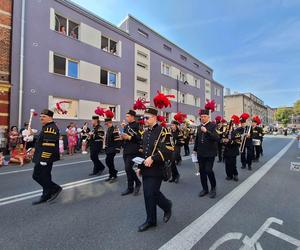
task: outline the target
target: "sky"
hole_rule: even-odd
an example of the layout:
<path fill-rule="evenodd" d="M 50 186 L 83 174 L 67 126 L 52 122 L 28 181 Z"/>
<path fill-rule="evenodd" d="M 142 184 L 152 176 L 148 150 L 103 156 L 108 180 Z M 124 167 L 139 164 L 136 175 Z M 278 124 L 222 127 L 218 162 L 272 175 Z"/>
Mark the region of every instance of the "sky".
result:
<path fill-rule="evenodd" d="M 295 101 L 300 98 L 300 0 L 166 0 L 73 0 L 73 1 L 115 25 L 119 25 L 128 13 L 134 16 L 156 31 L 206 64 L 214 70 L 214 79 L 226 88 L 230 88 L 232 92 L 251 92 L 264 101 L 266 105 L 273 107 L 292 106 Z"/>

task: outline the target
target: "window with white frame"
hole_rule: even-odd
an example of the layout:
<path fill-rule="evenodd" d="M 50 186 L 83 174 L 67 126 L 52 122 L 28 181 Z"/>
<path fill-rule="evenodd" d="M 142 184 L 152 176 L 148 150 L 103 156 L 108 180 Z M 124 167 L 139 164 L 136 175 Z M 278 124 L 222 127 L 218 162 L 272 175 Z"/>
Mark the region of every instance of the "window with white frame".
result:
<path fill-rule="evenodd" d="M 53 61 L 53 72 L 58 74 L 74 78 L 78 79 L 79 77 L 79 73 L 78 66 L 79 62 L 73 59 L 68 58 L 58 55 L 54 54 Z"/>
<path fill-rule="evenodd" d="M 220 88 L 215 87 L 214 90 L 215 97 L 216 96 L 220 96 L 221 95 L 221 91 Z"/>
<path fill-rule="evenodd" d="M 185 80 L 186 82 L 186 77 L 185 73 L 184 73 L 180 71 L 180 80 L 184 82 Z"/>
<path fill-rule="evenodd" d="M 117 49 L 118 47 L 118 42 L 113 40 L 113 39 L 103 36 L 101 36 L 101 49 L 112 54 L 117 55 L 118 53 Z"/>
<path fill-rule="evenodd" d="M 147 38 L 149 37 L 148 33 L 147 33 L 144 31 L 140 29 L 138 29 L 138 33 L 144 37 Z"/>
<path fill-rule="evenodd" d="M 194 86 L 198 88 L 200 88 L 200 79 L 194 78 Z"/>
<path fill-rule="evenodd" d="M 114 72 L 105 69 L 101 69 L 100 82 L 101 84 L 106 85 L 112 87 L 118 87 L 118 74 Z"/>
<path fill-rule="evenodd" d="M 220 112 L 221 110 L 221 106 L 222 105 L 218 104 L 216 106 L 216 111 Z"/>
<path fill-rule="evenodd" d="M 182 93 L 180 92 L 179 98 L 180 96 L 179 101 L 179 102 L 184 104 L 185 102 L 186 104 L 186 99 L 185 101 L 186 97 L 185 93 Z"/>
<path fill-rule="evenodd" d="M 194 106 L 199 107 L 200 107 L 200 98 L 196 96 L 194 96 Z"/>
<path fill-rule="evenodd" d="M 55 14 L 55 30 L 60 33 L 64 35 L 66 35 L 75 39 L 78 39 L 79 31 L 79 24 L 64 17 L 56 13 Z"/>
<path fill-rule="evenodd" d="M 168 76 L 171 76 L 171 66 L 163 62 L 162 65 L 162 73 Z"/>

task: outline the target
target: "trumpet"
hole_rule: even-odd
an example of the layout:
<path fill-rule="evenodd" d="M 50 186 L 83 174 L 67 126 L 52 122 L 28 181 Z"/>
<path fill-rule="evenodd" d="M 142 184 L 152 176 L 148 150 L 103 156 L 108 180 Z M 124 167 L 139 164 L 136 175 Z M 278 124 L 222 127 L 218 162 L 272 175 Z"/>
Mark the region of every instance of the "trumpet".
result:
<path fill-rule="evenodd" d="M 242 136 L 241 137 L 241 144 L 239 148 L 239 151 L 242 153 L 244 151 L 247 138 L 250 134 L 251 130 L 251 125 L 250 125 L 246 127 Z"/>

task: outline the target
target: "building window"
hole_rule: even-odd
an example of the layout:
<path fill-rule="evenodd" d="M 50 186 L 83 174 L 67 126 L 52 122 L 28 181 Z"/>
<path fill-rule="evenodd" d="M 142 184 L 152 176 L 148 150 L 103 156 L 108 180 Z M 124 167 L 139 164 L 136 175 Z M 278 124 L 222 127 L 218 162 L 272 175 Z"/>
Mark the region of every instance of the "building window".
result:
<path fill-rule="evenodd" d="M 180 96 L 179 102 L 184 104 L 185 102 L 185 96 L 186 98 L 185 93 L 180 93 L 179 97 Z"/>
<path fill-rule="evenodd" d="M 104 85 L 106 85 L 112 87 L 118 87 L 118 74 L 114 72 L 103 69 L 101 69 L 100 83 Z"/>
<path fill-rule="evenodd" d="M 117 44 L 119 44 L 115 41 L 111 39 L 104 36 L 101 36 L 101 49 L 107 52 L 111 53 L 115 55 L 117 55 Z"/>
<path fill-rule="evenodd" d="M 187 58 L 185 56 L 181 55 L 180 58 L 185 61 L 187 61 Z"/>
<path fill-rule="evenodd" d="M 200 79 L 194 78 L 194 83 L 195 87 L 200 88 Z"/>
<path fill-rule="evenodd" d="M 142 77 L 137 76 L 137 79 L 138 81 L 146 83 L 147 81 L 147 79 Z"/>
<path fill-rule="evenodd" d="M 210 75 L 212 73 L 210 71 L 206 70 L 207 74 Z"/>
<path fill-rule="evenodd" d="M 162 74 L 164 74 L 170 76 L 171 76 L 171 66 L 165 63 L 162 63 Z"/>
<path fill-rule="evenodd" d="M 143 91 L 137 90 L 137 98 L 141 98 L 142 100 L 146 101 L 148 97 L 147 94 L 148 93 Z"/>
<path fill-rule="evenodd" d="M 78 79 L 78 61 L 60 56 L 54 54 L 54 61 L 53 59 L 54 67 L 54 73 L 67 76 Z"/>
<path fill-rule="evenodd" d="M 139 56 L 144 58 L 148 58 L 148 55 L 146 53 L 139 51 L 137 53 Z"/>
<path fill-rule="evenodd" d="M 148 33 L 147 33 L 144 31 L 140 29 L 138 29 L 138 33 L 144 37 L 147 38 L 149 37 Z"/>
<path fill-rule="evenodd" d="M 172 51 L 172 48 L 165 44 L 163 46 L 164 49 L 170 52 Z"/>
<path fill-rule="evenodd" d="M 217 104 L 216 111 L 220 112 L 221 110 L 221 105 L 219 104 Z"/>
<path fill-rule="evenodd" d="M 79 28 L 79 24 L 68 19 L 60 15 L 56 14 L 55 15 L 55 30 L 60 33 L 64 35 L 67 35 L 75 39 L 78 39 Z"/>
<path fill-rule="evenodd" d="M 186 82 L 186 77 L 185 73 L 181 72 L 180 73 L 180 80 L 184 82 L 185 80 Z"/>
<path fill-rule="evenodd" d="M 199 68 L 199 65 L 196 63 L 194 63 L 194 66 L 197 68 Z"/>
<path fill-rule="evenodd" d="M 147 65 L 143 63 L 139 62 L 137 62 L 137 66 L 144 69 L 147 69 Z"/>

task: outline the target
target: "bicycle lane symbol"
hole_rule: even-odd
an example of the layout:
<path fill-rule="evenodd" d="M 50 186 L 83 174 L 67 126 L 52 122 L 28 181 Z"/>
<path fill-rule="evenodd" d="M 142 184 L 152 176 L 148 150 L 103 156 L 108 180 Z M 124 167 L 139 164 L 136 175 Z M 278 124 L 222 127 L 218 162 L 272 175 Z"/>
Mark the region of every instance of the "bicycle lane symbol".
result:
<path fill-rule="evenodd" d="M 283 224 L 283 221 L 279 219 L 273 217 L 269 217 L 264 223 L 251 238 L 246 235 L 243 239 L 243 234 L 239 232 L 231 232 L 226 234 L 216 241 L 209 249 L 210 250 L 215 250 L 219 247 L 226 242 L 233 240 L 242 240 L 242 241 L 243 245 L 240 249 L 241 250 L 264 250 L 259 242 L 260 237 L 266 232 L 291 244 L 295 246 L 296 246 L 295 250 L 300 250 L 300 240 L 299 240 L 281 232 L 270 227 L 271 224 L 274 223 L 281 225 Z"/>

